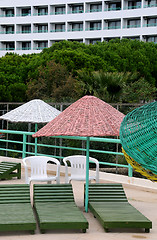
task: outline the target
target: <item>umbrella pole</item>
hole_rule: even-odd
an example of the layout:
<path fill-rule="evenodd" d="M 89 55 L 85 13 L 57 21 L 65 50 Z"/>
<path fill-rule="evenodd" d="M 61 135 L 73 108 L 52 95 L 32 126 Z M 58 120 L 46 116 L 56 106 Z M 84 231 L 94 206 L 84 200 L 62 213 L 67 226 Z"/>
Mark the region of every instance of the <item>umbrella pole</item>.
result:
<path fill-rule="evenodd" d="M 37 138 L 35 138 L 35 157 L 37 154 Z M 37 131 L 38 126 L 36 122 L 35 124 L 35 132 L 37 132 Z"/>
<path fill-rule="evenodd" d="M 85 196 L 85 211 L 88 212 L 88 195 L 89 181 L 89 151 L 90 141 L 90 137 L 87 137 L 86 146 L 86 181 Z"/>

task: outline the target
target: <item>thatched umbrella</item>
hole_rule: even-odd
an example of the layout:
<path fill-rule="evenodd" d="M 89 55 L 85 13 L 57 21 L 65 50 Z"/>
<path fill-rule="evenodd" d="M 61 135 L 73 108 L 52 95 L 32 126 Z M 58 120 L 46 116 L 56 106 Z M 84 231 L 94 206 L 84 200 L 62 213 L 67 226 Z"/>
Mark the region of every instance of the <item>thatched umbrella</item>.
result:
<path fill-rule="evenodd" d="M 66 136 L 64 135 L 73 136 L 80 136 L 87 137 L 86 144 L 86 195 L 85 208 L 88 212 L 88 187 L 89 181 L 88 183 L 89 175 L 89 149 L 90 137 L 95 136 L 119 136 L 120 125 L 125 115 L 123 114 L 110 105 L 99 99 L 93 96 L 85 96 L 80 99 L 72 104 L 67 108 L 58 116 L 53 120 L 47 124 L 36 133 L 32 137 L 51 136 Z"/>
<path fill-rule="evenodd" d="M 45 123 L 49 122 L 61 113 L 60 111 L 41 100 L 39 99 L 34 99 L 16 108 L 1 116 L 0 115 L 0 119 L 1 119 L 12 122 L 20 122 L 35 123 L 35 131 L 37 131 L 37 124 L 40 123 Z M 35 141 L 35 153 L 37 150 L 37 141 Z"/>
<path fill-rule="evenodd" d="M 60 114 L 60 111 L 41 100 L 37 99 L 34 99 L 20 106 L 1 116 L 0 115 L 0 119 L 3 119 L 12 122 L 19 122 L 38 123 L 46 123 L 50 121 Z"/>

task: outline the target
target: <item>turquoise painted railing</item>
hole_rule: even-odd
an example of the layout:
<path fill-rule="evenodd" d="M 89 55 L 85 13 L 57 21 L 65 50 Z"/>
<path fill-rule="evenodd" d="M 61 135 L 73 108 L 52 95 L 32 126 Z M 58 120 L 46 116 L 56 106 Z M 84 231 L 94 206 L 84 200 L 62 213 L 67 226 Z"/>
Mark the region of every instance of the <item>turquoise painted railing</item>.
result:
<path fill-rule="evenodd" d="M 59 11 L 61 12 L 55 11 L 57 12 L 51 12 L 50 15 L 59 15 L 66 14 L 66 12 L 64 11 Z"/>
<path fill-rule="evenodd" d="M 78 31 L 83 31 L 83 28 L 74 28 L 66 30 L 69 32 Z"/>
<path fill-rule="evenodd" d="M 65 32 L 65 29 L 52 29 L 54 30 L 50 30 L 50 32 Z"/>
<path fill-rule="evenodd" d="M 87 147 L 88 146 L 79 148 L 80 147 L 70 147 L 62 146 L 61 142 L 64 139 L 74 140 L 78 140 L 87 142 L 87 138 L 86 137 L 82 137 L 64 136 L 50 137 L 53 139 L 60 139 L 60 144 L 58 145 L 52 145 L 48 144 L 38 143 L 38 138 L 33 138 L 32 135 L 34 132 L 15 131 L 13 130 L 0 130 L 0 151 L 8 152 L 17 153 L 23 158 L 27 156 L 28 155 L 41 155 L 39 156 L 46 155 L 61 159 L 62 159 L 66 156 L 62 156 L 62 154 L 51 155 L 40 153 L 38 151 L 38 147 L 42 148 L 43 147 L 49 149 L 58 149 L 59 151 L 66 150 L 70 150 L 83 152 L 87 152 Z M 109 143 L 120 144 L 120 139 L 105 138 L 95 137 L 90 137 L 90 143 L 92 142 Z M 101 165 L 106 165 L 114 167 L 120 167 L 127 168 L 128 170 L 128 176 L 132 178 L 132 167 L 128 164 L 122 164 L 106 162 L 100 162 Z M 122 152 L 99 150 L 89 148 L 89 153 L 93 153 L 108 154 L 123 156 Z M 10 137 L 14 135 L 18 135 L 18 138 L 21 138 L 21 142 L 20 140 L 11 140 Z M 16 150 L 15 148 L 9 148 L 9 144 L 16 146 Z M 17 148 L 18 144 L 21 147 Z"/>
<path fill-rule="evenodd" d="M 102 12 L 102 8 L 99 9 L 98 7 L 97 9 L 92 9 L 84 11 L 87 13 L 99 12 Z"/>

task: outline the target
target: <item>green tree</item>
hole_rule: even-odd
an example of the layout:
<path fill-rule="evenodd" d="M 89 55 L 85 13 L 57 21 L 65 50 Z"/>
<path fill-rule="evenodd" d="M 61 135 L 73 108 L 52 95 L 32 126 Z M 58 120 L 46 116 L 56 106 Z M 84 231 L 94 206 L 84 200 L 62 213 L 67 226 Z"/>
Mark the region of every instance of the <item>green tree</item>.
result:
<path fill-rule="evenodd" d="M 27 95 L 28 99 L 39 98 L 45 100 L 61 101 L 75 99 L 77 98 L 77 86 L 76 81 L 68 72 L 66 68 L 59 63 L 55 63 L 54 61 L 49 61 L 46 66 L 40 66 L 38 70 L 39 71 L 37 79 L 31 79 L 28 83 L 27 87 L 28 87 L 27 91 Z"/>

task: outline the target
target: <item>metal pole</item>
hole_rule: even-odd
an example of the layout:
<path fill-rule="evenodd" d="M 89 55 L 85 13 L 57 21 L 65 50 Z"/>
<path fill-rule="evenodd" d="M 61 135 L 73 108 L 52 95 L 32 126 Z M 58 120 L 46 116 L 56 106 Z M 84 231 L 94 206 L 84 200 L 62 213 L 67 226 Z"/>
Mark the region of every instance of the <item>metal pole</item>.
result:
<path fill-rule="evenodd" d="M 26 154 L 26 134 L 23 134 L 23 149 L 22 158 L 25 158 Z"/>
<path fill-rule="evenodd" d="M 89 181 L 89 153 L 90 141 L 90 137 L 87 137 L 86 144 L 86 182 L 85 197 L 85 211 L 88 212 L 88 195 Z"/>
<path fill-rule="evenodd" d="M 37 156 L 37 138 L 35 138 L 35 156 Z M 38 129 L 37 123 L 35 123 L 35 132 L 37 132 L 37 127 Z"/>

